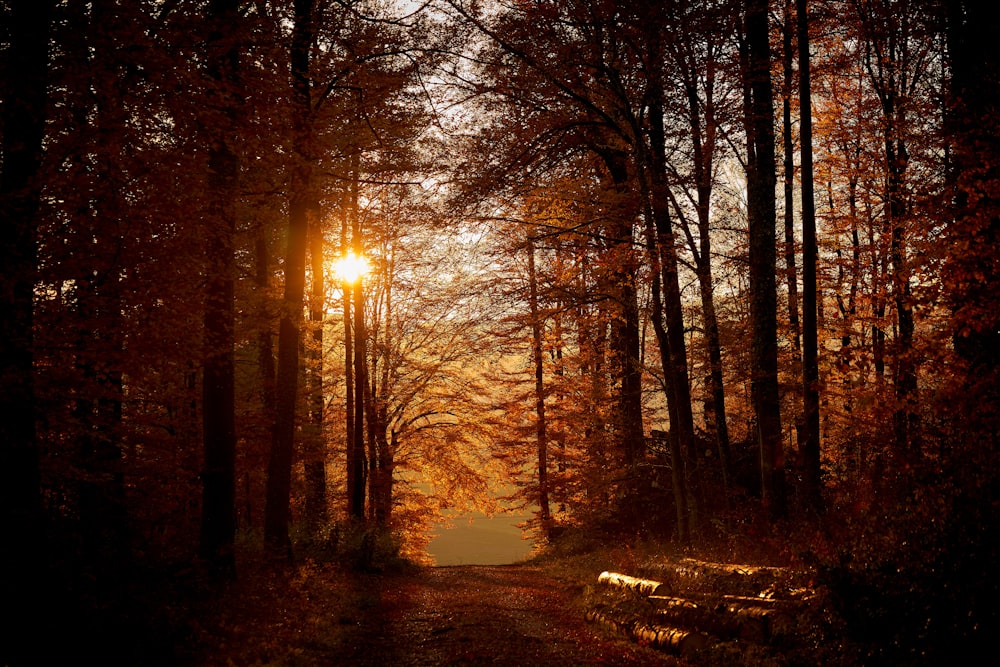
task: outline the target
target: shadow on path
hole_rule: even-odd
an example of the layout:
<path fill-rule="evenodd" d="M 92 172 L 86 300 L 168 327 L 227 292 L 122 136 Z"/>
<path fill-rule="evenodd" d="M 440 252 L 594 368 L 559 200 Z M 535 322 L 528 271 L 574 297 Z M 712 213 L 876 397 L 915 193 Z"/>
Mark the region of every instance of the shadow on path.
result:
<path fill-rule="evenodd" d="M 533 566 L 511 566 L 469 566 L 428 568 L 411 575 L 372 576 L 365 579 L 357 593 L 367 608 L 355 632 L 351 632 L 335 657 L 339 664 L 367 666 L 420 666 L 480 664 L 520 666 L 537 665 L 676 665 L 672 657 L 614 638 L 584 620 L 582 610 L 574 607 L 570 594 L 563 585 Z"/>

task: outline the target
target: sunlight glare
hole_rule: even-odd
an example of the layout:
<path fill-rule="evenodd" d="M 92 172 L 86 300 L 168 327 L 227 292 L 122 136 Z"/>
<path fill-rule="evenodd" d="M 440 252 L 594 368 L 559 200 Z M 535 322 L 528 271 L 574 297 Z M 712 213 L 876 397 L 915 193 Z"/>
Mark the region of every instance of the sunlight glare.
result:
<path fill-rule="evenodd" d="M 352 252 L 348 252 L 347 255 L 337 260 L 334 264 L 334 270 L 339 279 L 348 283 L 353 283 L 368 273 L 370 267 L 367 259 L 363 256 L 357 256 Z"/>

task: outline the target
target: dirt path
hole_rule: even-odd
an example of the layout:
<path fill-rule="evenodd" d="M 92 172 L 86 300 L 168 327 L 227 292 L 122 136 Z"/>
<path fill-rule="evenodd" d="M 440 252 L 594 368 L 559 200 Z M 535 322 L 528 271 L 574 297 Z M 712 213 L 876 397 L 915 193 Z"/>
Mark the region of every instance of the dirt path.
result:
<path fill-rule="evenodd" d="M 574 607 L 568 590 L 537 568 L 525 566 L 464 566 L 426 569 L 414 575 L 377 577 L 366 581 L 369 609 L 337 651 L 337 664 L 369 666 L 420 666 L 480 664 L 521 666 L 540 665 L 668 665 L 676 663 L 666 655 L 619 640 L 585 622 L 581 609 Z"/>

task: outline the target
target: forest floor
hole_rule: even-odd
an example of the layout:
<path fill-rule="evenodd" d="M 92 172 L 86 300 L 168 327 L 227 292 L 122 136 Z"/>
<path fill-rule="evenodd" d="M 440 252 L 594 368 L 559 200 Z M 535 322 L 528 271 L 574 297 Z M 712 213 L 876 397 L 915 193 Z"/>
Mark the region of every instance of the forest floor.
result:
<path fill-rule="evenodd" d="M 640 665 L 680 667 L 838 667 L 961 664 L 981 664 L 977 655 L 997 637 L 996 594 L 993 548 L 956 547 L 942 551 L 926 540 L 906 552 L 851 550 L 855 560 L 843 563 L 792 557 L 762 539 L 693 552 L 655 543 L 581 533 L 565 535 L 528 562 L 504 566 L 423 567 L 389 556 L 371 561 L 351 561 L 349 553 L 317 554 L 322 560 L 300 560 L 293 566 L 273 567 L 247 549 L 238 565 L 239 579 L 226 585 L 212 584 L 192 567 L 133 589 L 132 609 L 143 612 L 141 621 L 129 625 L 111 624 L 109 633 L 77 632 L 73 653 L 78 655 L 87 639 L 101 664 L 184 667 L 264 665 L 425 666 L 475 664 L 510 665 Z M 110 660 L 107 651 L 117 645 L 123 660 Z"/>
<path fill-rule="evenodd" d="M 683 558 L 655 558 L 652 571 L 633 558 L 617 561 L 605 551 L 566 559 L 546 557 L 518 565 L 433 567 L 401 565 L 380 573 L 359 573 L 342 565 L 305 563 L 280 571 L 261 566 L 254 572 L 243 571 L 239 581 L 222 593 L 205 595 L 198 607 L 185 609 L 182 634 L 174 636 L 171 665 L 328 665 L 362 666 L 513 665 L 636 665 L 694 667 L 725 664 L 758 667 L 823 664 L 840 666 L 862 664 L 821 596 L 806 594 L 810 602 L 780 599 L 794 590 L 804 591 L 799 569 L 726 565 Z M 697 646 L 655 646 L 660 640 L 635 636 L 636 618 L 657 626 L 669 612 L 655 608 L 657 600 L 599 584 L 597 575 L 606 567 L 660 578 L 672 596 L 684 596 L 682 613 L 693 613 Z M 786 629 L 776 633 L 767 617 L 732 617 L 738 593 L 755 596 L 762 596 L 752 608 L 771 617 L 787 603 L 796 605 L 782 623 Z M 727 615 L 739 622 L 720 629 L 705 618 L 706 613 Z"/>
<path fill-rule="evenodd" d="M 543 665 L 677 665 L 677 661 L 664 653 L 637 645 L 586 620 L 577 590 L 533 565 L 415 568 L 384 574 L 356 574 L 333 567 L 311 565 L 299 569 L 297 575 L 258 583 L 256 592 L 244 587 L 228 600 L 220 599 L 213 604 L 216 614 L 187 637 L 191 643 L 180 662 L 193 665 L 297 665 L 420 666 L 478 664 L 522 666 Z"/>

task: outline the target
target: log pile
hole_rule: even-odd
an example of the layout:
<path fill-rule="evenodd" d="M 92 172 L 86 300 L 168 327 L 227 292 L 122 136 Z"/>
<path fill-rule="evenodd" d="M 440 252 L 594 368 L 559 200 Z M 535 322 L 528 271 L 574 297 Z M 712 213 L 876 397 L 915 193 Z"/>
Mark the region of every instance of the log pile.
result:
<path fill-rule="evenodd" d="M 724 643 L 729 649 L 754 646 L 757 651 L 786 649 L 794 644 L 801 625 L 807 625 L 817 616 L 816 607 L 823 602 L 809 584 L 811 574 L 778 568 L 766 568 L 705 562 L 684 559 L 674 563 L 659 563 L 643 569 L 635 575 L 606 571 L 599 574 L 596 588 L 590 589 L 587 620 L 621 633 L 638 642 L 684 657 Z M 802 634 L 811 634 L 807 627 Z"/>

